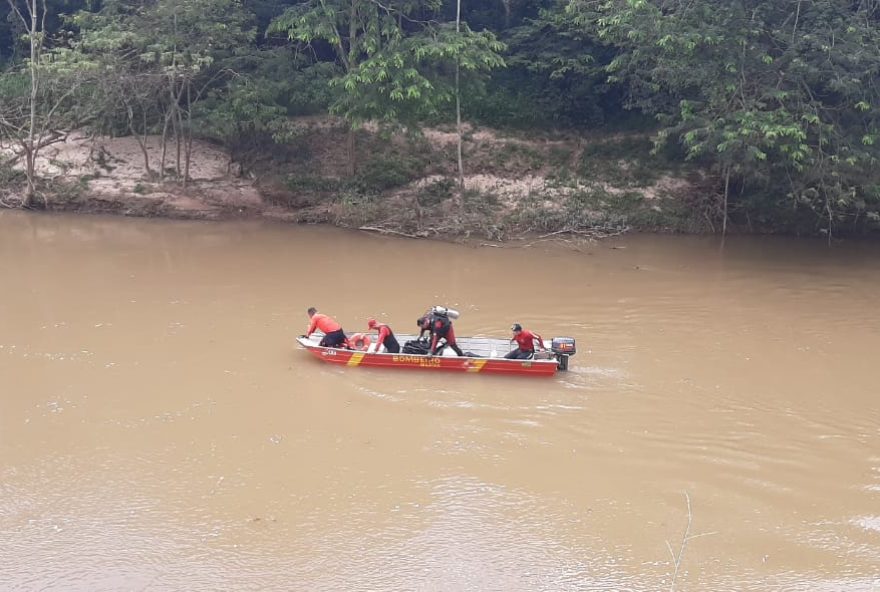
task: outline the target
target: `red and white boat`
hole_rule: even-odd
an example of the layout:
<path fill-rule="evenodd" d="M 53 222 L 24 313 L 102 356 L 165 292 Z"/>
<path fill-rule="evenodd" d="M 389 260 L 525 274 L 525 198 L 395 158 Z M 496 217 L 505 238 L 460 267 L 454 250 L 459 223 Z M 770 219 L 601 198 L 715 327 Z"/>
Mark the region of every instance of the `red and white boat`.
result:
<path fill-rule="evenodd" d="M 511 342 L 505 339 L 472 337 L 456 337 L 457 345 L 470 356 L 459 357 L 446 347 L 441 355 L 432 356 L 406 353 L 377 353 L 359 349 L 320 347 L 321 333 L 316 333 L 309 338 L 302 336 L 296 338 L 299 344 L 317 358 L 328 363 L 353 367 L 402 368 L 428 370 L 442 370 L 474 373 L 534 376 L 552 376 L 558 371 L 568 370 L 569 357 L 576 353 L 575 339 L 567 337 L 552 338 L 551 350 L 544 352 L 537 352 L 534 359 L 516 360 L 503 358 L 512 348 Z M 415 340 L 417 336 L 396 334 L 397 339 L 403 344 L 410 340 Z M 371 335 L 366 345 L 376 337 Z"/>

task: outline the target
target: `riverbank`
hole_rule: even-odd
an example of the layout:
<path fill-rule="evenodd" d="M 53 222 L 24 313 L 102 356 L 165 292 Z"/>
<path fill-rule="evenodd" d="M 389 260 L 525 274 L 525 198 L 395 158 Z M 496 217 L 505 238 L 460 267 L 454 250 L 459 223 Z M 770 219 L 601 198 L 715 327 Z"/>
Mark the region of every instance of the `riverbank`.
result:
<path fill-rule="evenodd" d="M 163 156 L 160 138 L 110 138 L 71 134 L 66 140 L 45 148 L 36 166 L 41 180 L 35 207 L 56 211 L 210 220 L 258 217 L 290 222 L 323 223 L 415 237 L 479 237 L 498 241 L 528 234 L 573 233 L 594 236 L 632 231 L 713 233 L 715 216 L 712 181 L 700 170 L 676 167 L 652 153 L 649 139 L 643 135 L 578 136 L 557 134 L 527 137 L 485 129 L 468 128 L 464 141 L 465 191 L 457 191 L 456 134 L 451 129 L 426 129 L 422 134 L 384 133 L 372 128 L 357 131 L 353 164 L 347 129 L 337 121 L 310 118 L 296 121 L 289 141 L 270 150 L 239 153 L 234 160 L 225 148 L 203 141 L 194 141 L 187 182 L 178 181 L 170 153 Z M 22 174 L 8 175 L 1 197 L 8 206 L 19 202 L 23 189 Z"/>

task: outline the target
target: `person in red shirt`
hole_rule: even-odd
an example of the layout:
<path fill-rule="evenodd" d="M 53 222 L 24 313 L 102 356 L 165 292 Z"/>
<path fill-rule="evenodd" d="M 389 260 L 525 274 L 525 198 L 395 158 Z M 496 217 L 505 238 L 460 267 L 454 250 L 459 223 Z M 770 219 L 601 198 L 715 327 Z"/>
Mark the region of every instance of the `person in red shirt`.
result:
<path fill-rule="evenodd" d="M 347 347 L 347 340 L 344 332 L 340 324 L 330 317 L 318 312 L 316 308 L 310 307 L 307 312 L 311 320 L 305 337 L 309 337 L 317 330 L 323 331 L 324 335 L 320 342 L 320 346 L 325 347 Z"/>
<path fill-rule="evenodd" d="M 387 353 L 400 353 L 400 346 L 392 330 L 387 324 L 379 323 L 374 319 L 370 318 L 367 324 L 369 329 L 378 331 L 378 337 L 376 343 L 375 352 L 380 354 L 383 344 Z"/>
<path fill-rule="evenodd" d="M 510 342 L 516 341 L 518 347 L 507 354 L 504 358 L 511 359 L 529 359 L 533 357 L 535 352 L 535 348 L 534 341 L 537 340 L 542 349 L 546 349 L 542 337 L 537 334 L 527 330 L 523 330 L 522 326 L 519 323 L 512 325 L 513 337 Z"/>

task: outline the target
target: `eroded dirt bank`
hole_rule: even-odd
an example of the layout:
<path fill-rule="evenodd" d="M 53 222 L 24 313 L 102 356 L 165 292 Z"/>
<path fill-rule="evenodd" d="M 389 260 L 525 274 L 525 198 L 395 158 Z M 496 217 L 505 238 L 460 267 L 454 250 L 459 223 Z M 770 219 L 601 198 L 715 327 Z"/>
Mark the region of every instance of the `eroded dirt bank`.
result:
<path fill-rule="evenodd" d="M 353 168 L 345 128 L 331 120 L 300 120 L 293 140 L 282 146 L 237 155 L 234 160 L 221 146 L 194 141 L 186 183 L 176 173 L 176 156 L 172 143 L 164 152 L 159 138 L 107 138 L 75 133 L 44 150 L 37 165 L 41 180 L 36 206 L 50 210 L 194 219 L 225 219 L 241 217 L 260 217 L 294 222 L 325 223 L 421 237 L 442 236 L 477 236 L 497 240 L 528 234 L 564 232 L 599 234 L 635 230 L 702 232 L 713 231 L 714 203 L 711 184 L 700 171 L 676 169 L 650 153 L 650 142 L 642 135 L 612 135 L 591 137 L 556 135 L 522 137 L 484 129 L 469 129 L 465 139 L 465 192 L 458 191 L 455 161 L 456 134 L 449 130 L 429 129 L 417 135 L 367 129 L 357 132 Z M 23 183 L 19 173 L 0 192 L 4 204 L 13 205 L 20 199 Z"/>

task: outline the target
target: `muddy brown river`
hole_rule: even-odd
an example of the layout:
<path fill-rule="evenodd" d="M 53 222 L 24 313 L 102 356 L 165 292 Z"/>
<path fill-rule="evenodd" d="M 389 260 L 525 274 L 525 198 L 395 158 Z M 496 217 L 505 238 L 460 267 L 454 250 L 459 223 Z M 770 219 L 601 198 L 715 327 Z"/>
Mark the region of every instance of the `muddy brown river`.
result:
<path fill-rule="evenodd" d="M 730 240 L 722 252 L 714 239 L 632 235 L 597 245 L 544 241 L 525 248 L 496 248 L 394 239 L 327 228 L 249 223 L 199 223 L 0 213 L 0 591 L 356 591 L 365 590 L 510 591 L 873 591 L 880 589 L 880 247 L 755 238 Z M 329 367 L 294 347 L 310 305 L 336 316 L 347 330 L 363 330 L 370 315 L 409 333 L 426 305 L 445 304 L 461 310 L 456 333 L 506 337 L 513 321 L 547 336 L 571 335 L 580 347 L 569 372 L 547 379 Z"/>

